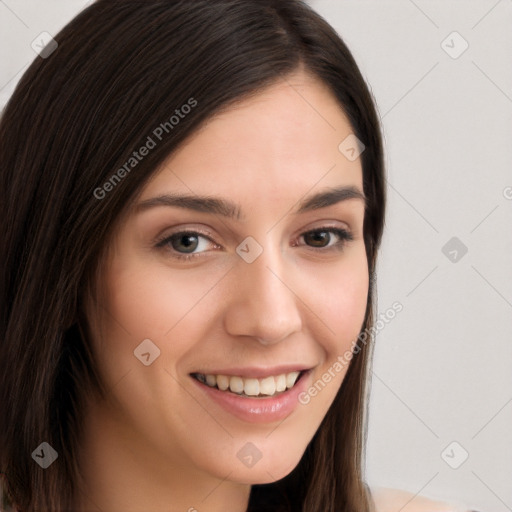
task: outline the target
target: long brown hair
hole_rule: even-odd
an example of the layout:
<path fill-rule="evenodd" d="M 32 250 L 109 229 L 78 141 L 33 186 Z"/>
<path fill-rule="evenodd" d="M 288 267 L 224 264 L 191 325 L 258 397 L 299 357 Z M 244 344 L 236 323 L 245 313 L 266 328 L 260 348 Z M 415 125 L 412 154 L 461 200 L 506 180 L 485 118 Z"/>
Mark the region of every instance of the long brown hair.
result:
<path fill-rule="evenodd" d="M 92 286 L 104 248 L 108 245 L 115 223 L 158 166 L 210 116 L 287 76 L 302 65 L 330 88 L 349 120 L 355 134 L 367 147 L 361 155 L 364 192 L 368 199 L 364 222 L 364 238 L 370 276 L 374 273 L 384 222 L 385 184 L 380 128 L 371 94 L 349 50 L 327 22 L 300 0 L 199 0 L 192 2 L 176 0 L 99 0 L 80 13 L 55 37 L 58 47 L 50 54 L 38 56 L 22 78 L 3 113 L 0 125 L 1 234 L 0 351 L 0 460 L 5 492 L 20 511 L 70 511 L 76 498 L 84 396 L 94 388 L 101 388 L 84 326 L 83 296 Z M 249 511 L 273 510 L 315 512 L 368 512 L 371 506 L 361 470 L 364 457 L 366 390 L 372 343 L 364 343 L 352 360 L 339 393 L 297 467 L 281 481 L 252 487 Z M 128 174 L 112 183 L 108 195 L 98 192 L 126 162 L 130 154 L 192 97 L 195 104 L 176 126 L 168 126 L 155 148 Z M 60 457 L 44 471 L 30 457 L 41 442 L 48 442 Z M 371 279 L 363 331 L 372 327 L 375 291 Z"/>

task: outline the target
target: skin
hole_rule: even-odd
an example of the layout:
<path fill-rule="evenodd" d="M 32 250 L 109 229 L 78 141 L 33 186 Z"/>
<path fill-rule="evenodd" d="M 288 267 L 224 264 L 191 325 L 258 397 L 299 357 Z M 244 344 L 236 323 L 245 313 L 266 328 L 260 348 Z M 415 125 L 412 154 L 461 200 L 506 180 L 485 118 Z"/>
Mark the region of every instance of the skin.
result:
<path fill-rule="evenodd" d="M 432 500 L 423 496 L 400 490 L 379 487 L 372 489 L 372 496 L 375 502 L 377 512 L 380 512 L 472 512 L 470 511 L 465 511 L 463 507 L 459 507 L 438 501 Z"/>
<path fill-rule="evenodd" d="M 102 272 L 103 295 L 96 297 L 97 308 L 87 307 L 93 346 L 98 361 L 100 374 L 109 392 L 106 402 L 90 398 L 82 453 L 84 484 L 79 500 L 79 510 L 124 511 L 246 511 L 251 484 L 272 482 L 284 477 L 296 466 L 335 397 L 348 367 L 341 371 L 306 405 L 299 404 L 283 422 L 250 424 L 225 411 L 207 397 L 188 374 L 193 371 L 240 366 L 270 367 L 294 362 L 312 368 L 308 384 L 315 383 L 352 344 L 361 330 L 367 301 L 368 271 L 363 235 L 364 201 L 352 198 L 327 207 L 298 214 L 293 212 L 304 197 L 333 187 L 350 186 L 363 190 L 361 160 L 349 161 L 337 147 L 353 130 L 336 100 L 323 84 L 300 71 L 211 119 L 158 169 L 135 203 L 167 193 L 201 194 L 225 198 L 238 204 L 243 218 L 229 219 L 217 214 L 162 205 L 140 211 L 134 206 L 119 225 Z M 183 229 L 204 231 L 214 242 L 201 238 L 195 260 L 178 260 L 171 244 L 156 248 L 158 241 Z M 326 235 L 326 247 L 312 248 L 302 234 L 325 226 L 346 229 L 354 237 L 341 248 L 337 234 Z M 149 366 L 144 366 L 132 353 L 148 337 L 160 350 L 160 356 Z M 254 262 L 246 263 L 235 250 L 247 236 L 253 237 L 264 250 Z M 260 460 L 250 468 L 241 463 L 236 453 L 249 441 L 263 454 Z"/>

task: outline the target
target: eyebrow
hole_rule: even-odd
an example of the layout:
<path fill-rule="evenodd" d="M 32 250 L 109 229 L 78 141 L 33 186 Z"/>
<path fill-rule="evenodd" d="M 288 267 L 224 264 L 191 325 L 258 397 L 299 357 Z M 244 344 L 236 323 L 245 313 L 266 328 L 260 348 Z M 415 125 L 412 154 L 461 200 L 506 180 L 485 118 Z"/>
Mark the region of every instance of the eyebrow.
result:
<path fill-rule="evenodd" d="M 217 214 L 227 218 L 239 220 L 243 217 L 241 213 L 241 207 L 235 203 L 229 200 L 210 196 L 183 194 L 174 194 L 171 193 L 155 197 L 142 201 L 136 205 L 135 209 L 137 213 L 147 210 L 154 207 L 177 207 L 205 213 Z M 355 199 L 363 201 L 366 207 L 367 200 L 364 194 L 359 188 L 352 186 L 346 186 L 342 187 L 330 188 L 300 200 L 294 214 L 300 214 L 334 205 L 340 202 Z"/>

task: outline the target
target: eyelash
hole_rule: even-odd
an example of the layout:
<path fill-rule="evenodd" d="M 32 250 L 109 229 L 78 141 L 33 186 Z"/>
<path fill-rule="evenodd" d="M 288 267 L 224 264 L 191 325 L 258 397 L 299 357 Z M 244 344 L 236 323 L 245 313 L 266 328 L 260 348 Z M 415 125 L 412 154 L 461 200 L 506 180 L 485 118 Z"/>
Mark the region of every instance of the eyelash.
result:
<path fill-rule="evenodd" d="M 186 235 L 200 237 L 204 238 L 210 241 L 212 244 L 217 245 L 208 235 L 199 231 L 185 230 L 183 231 L 179 231 L 156 241 L 156 247 L 158 248 L 165 249 L 168 245 L 170 251 L 175 253 L 171 256 L 175 259 L 189 261 L 203 255 L 205 251 L 198 253 L 191 253 L 187 254 L 181 253 L 170 247 L 172 240 Z M 354 240 L 353 234 L 343 228 L 327 227 L 322 227 L 307 231 L 301 234 L 300 237 L 310 234 L 327 232 L 338 236 L 340 240 L 333 245 L 321 247 L 306 246 L 316 252 L 318 251 L 323 252 L 333 250 L 342 251 L 347 243 Z"/>

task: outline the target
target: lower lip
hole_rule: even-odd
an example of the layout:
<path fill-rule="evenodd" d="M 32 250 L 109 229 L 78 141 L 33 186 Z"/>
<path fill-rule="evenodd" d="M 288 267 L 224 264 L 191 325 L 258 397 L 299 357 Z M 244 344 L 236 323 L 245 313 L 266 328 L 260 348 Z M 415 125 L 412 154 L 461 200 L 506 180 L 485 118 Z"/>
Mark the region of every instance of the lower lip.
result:
<path fill-rule="evenodd" d="M 302 392 L 307 388 L 307 382 L 310 376 L 310 372 L 308 369 L 300 378 L 292 388 L 273 397 L 265 398 L 252 398 L 244 397 L 228 391 L 222 391 L 202 383 L 193 377 L 191 377 L 196 384 L 206 393 L 208 397 L 218 404 L 226 411 L 244 421 L 254 423 L 270 423 L 283 420 L 292 413 L 299 403 L 298 396 Z"/>

